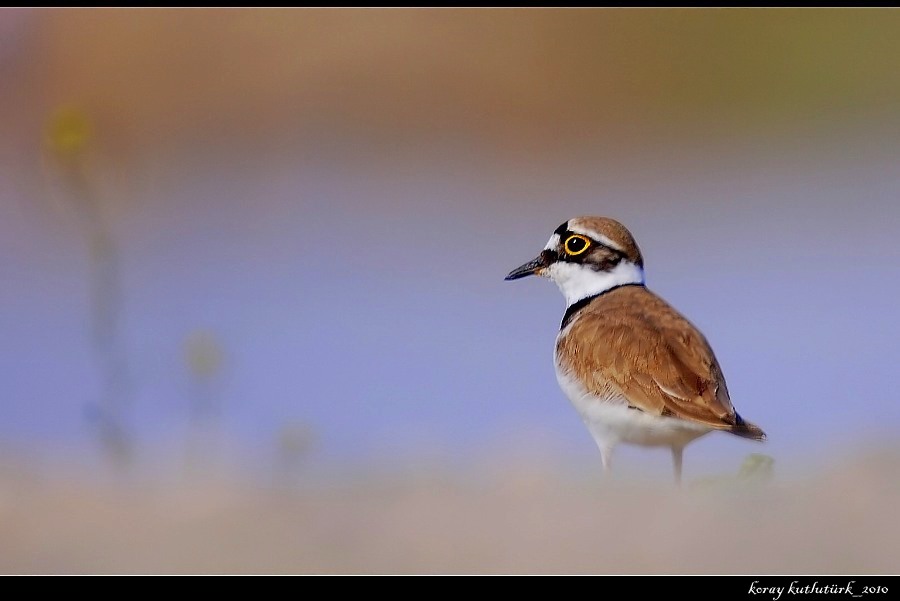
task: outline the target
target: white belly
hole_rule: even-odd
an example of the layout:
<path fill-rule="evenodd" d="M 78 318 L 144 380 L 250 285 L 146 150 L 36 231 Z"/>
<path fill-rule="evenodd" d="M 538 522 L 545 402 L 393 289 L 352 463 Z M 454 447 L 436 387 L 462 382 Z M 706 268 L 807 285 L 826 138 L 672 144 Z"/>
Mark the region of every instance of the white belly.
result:
<path fill-rule="evenodd" d="M 650 415 L 639 410 L 629 408 L 627 399 L 620 397 L 602 398 L 588 393 L 580 383 L 563 370 L 556 363 L 556 374 L 560 386 L 582 418 L 598 446 L 603 450 L 610 449 L 620 443 L 626 443 L 644 446 L 656 446 L 681 447 L 700 436 L 710 432 L 711 428 L 676 418 Z"/>

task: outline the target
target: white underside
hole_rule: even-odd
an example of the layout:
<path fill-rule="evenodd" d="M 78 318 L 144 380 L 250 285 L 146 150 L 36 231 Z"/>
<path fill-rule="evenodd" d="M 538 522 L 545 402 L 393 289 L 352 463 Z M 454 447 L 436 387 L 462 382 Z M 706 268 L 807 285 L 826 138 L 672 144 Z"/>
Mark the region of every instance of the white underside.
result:
<path fill-rule="evenodd" d="M 560 367 L 559 363 L 555 362 L 557 378 L 560 386 L 580 415 L 602 453 L 610 453 L 617 444 L 624 443 L 645 446 L 661 446 L 675 448 L 683 447 L 693 440 L 711 431 L 711 428 L 676 418 L 653 416 L 641 411 L 629 408 L 627 400 L 621 397 L 603 398 L 589 394 L 578 381 Z"/>

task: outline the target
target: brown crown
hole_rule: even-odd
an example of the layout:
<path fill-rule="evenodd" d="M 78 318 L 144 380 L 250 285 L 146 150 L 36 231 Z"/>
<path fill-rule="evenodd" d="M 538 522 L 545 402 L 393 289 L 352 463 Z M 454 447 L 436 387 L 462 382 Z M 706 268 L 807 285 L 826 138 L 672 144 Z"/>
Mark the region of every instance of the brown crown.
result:
<path fill-rule="evenodd" d="M 608 239 L 622 250 L 629 261 L 643 267 L 643 259 L 642 254 L 632 235 L 626 227 L 614 219 L 594 216 L 582 216 L 568 220 L 568 229 L 582 230 L 589 234 L 593 233 L 601 235 Z"/>

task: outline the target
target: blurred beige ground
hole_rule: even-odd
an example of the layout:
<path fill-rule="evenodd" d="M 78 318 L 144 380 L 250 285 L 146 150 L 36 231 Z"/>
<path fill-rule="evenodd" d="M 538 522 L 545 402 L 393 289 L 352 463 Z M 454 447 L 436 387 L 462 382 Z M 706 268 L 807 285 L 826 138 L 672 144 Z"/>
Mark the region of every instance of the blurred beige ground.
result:
<path fill-rule="evenodd" d="M 476 478 L 459 479 L 440 470 L 367 477 L 287 492 L 236 484 L 186 488 L 160 486 L 94 487 L 61 478 L 42 480 L 7 475 L 0 486 L 0 571 L 7 573 L 60 572 L 264 572 L 443 573 L 447 572 L 682 573 L 896 573 L 900 547 L 900 524 L 893 518 L 900 499 L 900 462 L 895 454 L 858 459 L 821 474 L 763 485 L 697 485 L 679 492 L 661 484 L 603 483 L 590 476 L 563 476 L 551 468 L 507 468 Z"/>

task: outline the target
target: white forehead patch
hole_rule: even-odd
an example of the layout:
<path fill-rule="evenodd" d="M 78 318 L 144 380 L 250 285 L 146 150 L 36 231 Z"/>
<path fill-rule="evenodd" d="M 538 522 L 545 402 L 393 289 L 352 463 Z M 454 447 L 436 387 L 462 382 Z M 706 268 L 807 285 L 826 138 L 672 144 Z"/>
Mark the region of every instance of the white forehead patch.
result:
<path fill-rule="evenodd" d="M 624 249 L 618 244 L 614 242 L 606 236 L 588 228 L 570 225 L 569 230 L 573 232 L 587 236 L 608 247 L 624 253 Z"/>
<path fill-rule="evenodd" d="M 544 248 L 546 250 L 556 250 L 560 243 L 560 237 L 558 234 L 554 233 L 551 237 L 547 244 Z"/>

